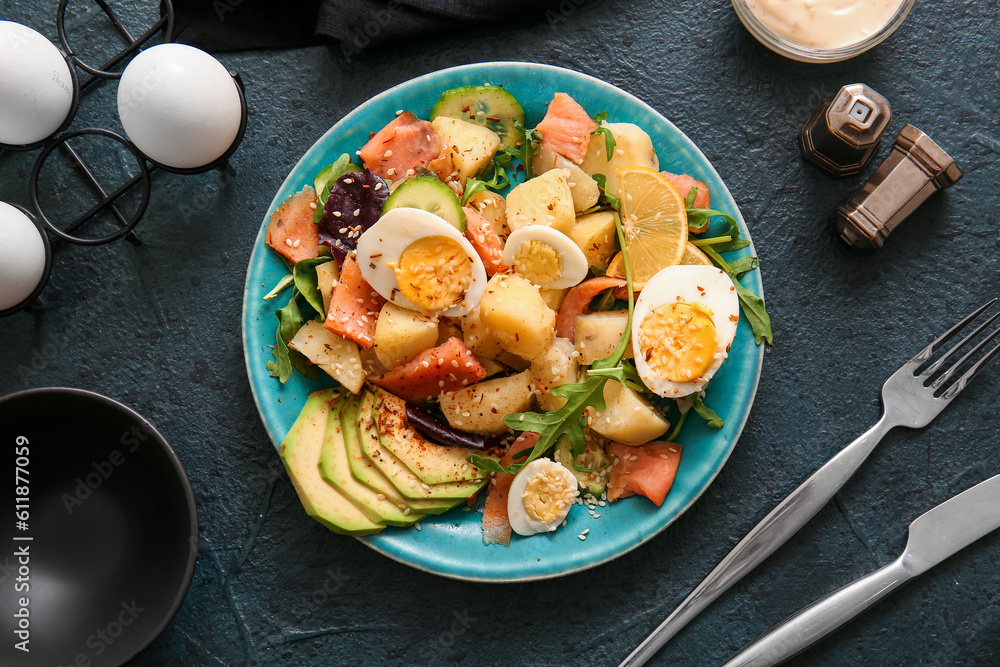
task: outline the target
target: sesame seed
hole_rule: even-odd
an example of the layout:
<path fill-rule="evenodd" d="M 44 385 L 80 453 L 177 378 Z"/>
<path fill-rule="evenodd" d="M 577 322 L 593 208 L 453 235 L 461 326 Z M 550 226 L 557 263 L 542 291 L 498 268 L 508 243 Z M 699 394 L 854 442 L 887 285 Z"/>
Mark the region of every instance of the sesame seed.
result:
<path fill-rule="evenodd" d="M 384 154 L 384 157 L 388 158 L 392 156 L 393 152 L 390 148 L 389 150 L 386 150 Z"/>

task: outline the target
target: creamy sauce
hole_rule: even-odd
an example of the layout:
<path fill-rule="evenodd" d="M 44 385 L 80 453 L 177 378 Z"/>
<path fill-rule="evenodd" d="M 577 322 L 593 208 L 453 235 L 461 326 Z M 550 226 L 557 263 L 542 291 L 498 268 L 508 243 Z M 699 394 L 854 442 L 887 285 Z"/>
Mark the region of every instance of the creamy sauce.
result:
<path fill-rule="evenodd" d="M 862 41 L 877 31 L 889 22 L 901 4 L 902 0 L 746 0 L 753 15 L 766 26 L 785 39 L 801 46 L 824 49 L 845 47 Z"/>

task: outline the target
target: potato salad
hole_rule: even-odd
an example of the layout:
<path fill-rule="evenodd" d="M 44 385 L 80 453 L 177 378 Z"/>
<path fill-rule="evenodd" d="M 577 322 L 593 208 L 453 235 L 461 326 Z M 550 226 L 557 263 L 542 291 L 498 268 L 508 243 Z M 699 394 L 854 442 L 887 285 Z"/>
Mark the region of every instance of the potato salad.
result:
<path fill-rule="evenodd" d="M 683 461 L 682 426 L 692 414 L 718 429 L 723 423 L 704 401 L 704 389 L 729 356 L 742 317 L 759 343 L 771 343 L 770 323 L 762 300 L 739 283 L 739 277 L 759 264 L 754 256 L 725 261 L 723 253 L 747 247 L 734 218 L 712 209 L 709 187 L 693 176 L 665 171 L 645 129 L 584 108 L 568 94 L 556 92 L 540 122 L 531 129 L 514 94 L 501 86 L 471 85 L 444 91 L 425 120 L 403 109 L 356 151 L 331 163 L 272 213 L 265 239 L 290 270 L 265 299 L 291 296 L 276 312 L 278 324 L 270 372 L 282 384 L 295 372 L 331 378 L 326 388 L 311 395 L 279 451 L 307 513 L 339 533 L 371 534 L 390 526 L 420 526 L 420 519 L 483 499 L 483 542 L 501 544 L 560 529 L 572 510 L 598 517 L 607 504 L 635 494 L 661 506 Z"/>

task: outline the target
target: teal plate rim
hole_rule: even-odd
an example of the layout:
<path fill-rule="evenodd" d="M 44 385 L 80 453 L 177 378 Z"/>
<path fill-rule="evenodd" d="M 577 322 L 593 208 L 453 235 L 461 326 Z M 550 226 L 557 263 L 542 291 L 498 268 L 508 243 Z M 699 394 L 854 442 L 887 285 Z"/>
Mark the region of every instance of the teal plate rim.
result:
<path fill-rule="evenodd" d="M 487 83 L 503 85 L 515 95 L 524 107 L 529 128 L 542 119 L 546 104 L 556 91 L 569 93 L 591 113 L 608 111 L 610 122 L 634 122 L 651 135 L 662 169 L 690 174 L 707 183 L 712 193 L 712 207 L 735 216 L 746 239 L 751 238 L 736 204 L 718 173 L 694 143 L 659 112 L 629 93 L 589 75 L 550 65 L 520 62 L 488 62 L 458 66 L 429 73 L 390 88 L 351 111 L 311 146 L 283 182 L 265 215 L 249 261 L 243 307 L 243 339 L 245 359 L 253 397 L 266 430 L 276 449 L 292 425 L 308 393 L 333 381 L 311 380 L 297 374 L 282 386 L 266 370 L 276 329 L 275 309 L 285 304 L 285 297 L 266 303 L 261 298 L 288 270 L 263 241 L 270 214 L 282 200 L 313 180 L 316 171 L 346 152 L 352 154 L 401 109 L 409 109 L 424 119 L 440 93 L 455 86 Z M 514 535 L 509 547 L 482 544 L 481 521 L 482 498 L 473 509 L 459 509 L 420 521 L 421 529 L 389 527 L 377 535 L 356 538 L 379 553 L 414 568 L 453 579 L 493 583 L 534 581 L 572 574 L 604 564 L 648 542 L 684 513 L 712 483 L 732 452 L 746 423 L 759 381 L 764 349 L 756 344 L 745 318 L 741 318 L 730 356 L 707 388 L 706 402 L 726 421 L 722 430 L 712 430 L 699 420 L 690 420 L 679 439 L 685 448 L 675 484 L 661 508 L 635 496 L 596 509 L 596 521 L 581 507 L 570 512 L 566 526 L 548 534 L 524 538 Z M 759 270 L 743 277 L 744 286 L 763 296 Z M 756 254 L 752 243 L 738 255 Z M 577 536 L 589 528 L 585 541 Z"/>

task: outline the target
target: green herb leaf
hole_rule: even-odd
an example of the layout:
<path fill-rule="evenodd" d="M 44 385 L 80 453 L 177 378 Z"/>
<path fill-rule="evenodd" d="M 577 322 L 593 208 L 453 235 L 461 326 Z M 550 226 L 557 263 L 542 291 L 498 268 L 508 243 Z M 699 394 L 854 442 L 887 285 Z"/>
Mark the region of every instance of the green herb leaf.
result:
<path fill-rule="evenodd" d="M 488 186 L 487 183 L 476 178 L 468 178 L 461 202 L 464 207 L 473 195 L 479 192 L 488 190 Z"/>
<path fill-rule="evenodd" d="M 698 192 L 697 186 L 692 186 L 685 197 L 684 202 L 686 209 L 697 210 L 692 208 Z M 701 225 L 695 225 L 696 227 Z"/>
<path fill-rule="evenodd" d="M 714 247 L 708 245 L 702 249 L 708 257 L 721 269 L 727 273 L 733 281 L 740 302 L 741 310 L 749 323 L 754 334 L 755 340 L 758 345 L 763 341 L 769 348 L 773 343 L 773 336 L 770 319 L 766 311 L 765 304 L 762 298 L 740 284 L 733 266 L 729 265 L 718 253 Z M 737 260 L 734 265 L 741 261 Z"/>
<path fill-rule="evenodd" d="M 485 472 L 502 473 L 515 472 L 520 469 L 519 467 L 515 470 L 509 470 L 503 467 L 499 461 L 493 458 L 480 455 L 472 454 L 467 457 L 467 460 L 473 465 Z M 511 468 L 516 467 L 513 464 Z"/>
<path fill-rule="evenodd" d="M 333 186 L 340 177 L 349 172 L 361 171 L 361 168 L 353 164 L 349 154 L 343 153 L 335 162 L 324 167 L 314 179 L 314 185 L 318 200 L 317 207 L 314 216 L 314 221 L 317 225 L 322 219 L 324 207 Z"/>
<path fill-rule="evenodd" d="M 690 401 L 695 412 L 705 420 L 710 428 L 720 429 L 724 426 L 724 422 L 714 411 L 704 404 L 702 400 L 698 394 L 692 394 L 686 398 Z"/>
<path fill-rule="evenodd" d="M 676 442 L 679 435 L 688 415 L 688 411 L 680 414 L 680 416 L 672 429 L 665 439 L 666 442 Z"/>
<path fill-rule="evenodd" d="M 284 384 L 290 378 L 293 367 L 312 379 L 318 376 L 315 367 L 309 365 L 304 356 L 288 347 L 288 343 L 295 335 L 304 323 L 297 301 L 299 294 L 297 289 L 293 289 L 292 295 L 287 305 L 283 308 L 277 310 L 275 314 L 279 322 L 276 334 L 276 344 L 272 353 L 275 360 L 267 363 L 266 367 L 271 373 L 271 377 L 277 377 L 280 383 Z"/>
<path fill-rule="evenodd" d="M 325 310 L 323 304 L 322 294 L 318 287 L 318 278 L 315 266 L 334 260 L 328 256 L 301 260 L 294 265 L 292 270 L 295 287 L 317 314 L 325 315 Z"/>
<path fill-rule="evenodd" d="M 293 283 L 293 278 L 292 274 L 288 274 L 283 277 L 269 293 L 262 298 L 266 301 L 276 296 Z"/>
<path fill-rule="evenodd" d="M 614 210 L 619 211 L 621 207 L 620 202 L 616 197 L 607 193 L 606 189 L 607 179 L 605 175 L 601 174 L 594 174 L 592 177 L 598 185 L 601 191 L 601 195 L 605 200 Z"/>
<path fill-rule="evenodd" d="M 634 361 L 629 359 L 623 359 L 619 365 L 610 369 L 591 369 L 587 374 L 592 377 L 601 377 L 615 380 L 621 384 L 639 392 L 646 392 L 647 390 L 638 373 Z"/>
<path fill-rule="evenodd" d="M 730 230 L 726 233 L 735 239 L 741 235 L 737 221 L 731 216 L 722 212 L 710 209 L 700 209 L 687 207 L 686 210 L 688 223 L 689 227 L 697 229 L 702 227 L 709 223 L 712 217 L 722 217 L 729 224 Z M 687 200 L 685 202 L 687 206 Z"/>
<path fill-rule="evenodd" d="M 616 141 L 610 129 L 600 126 L 608 118 L 608 112 L 606 111 L 597 114 L 593 119 L 595 123 L 599 126 L 592 134 L 596 136 L 603 136 L 605 142 L 606 154 L 606 161 L 610 162 L 614 154 L 614 150 L 616 146 Z"/>
<path fill-rule="evenodd" d="M 760 261 L 758 257 L 754 256 L 745 256 L 737 259 L 729 264 L 731 270 L 733 274 L 737 279 L 741 278 L 746 273 L 759 267 Z"/>

